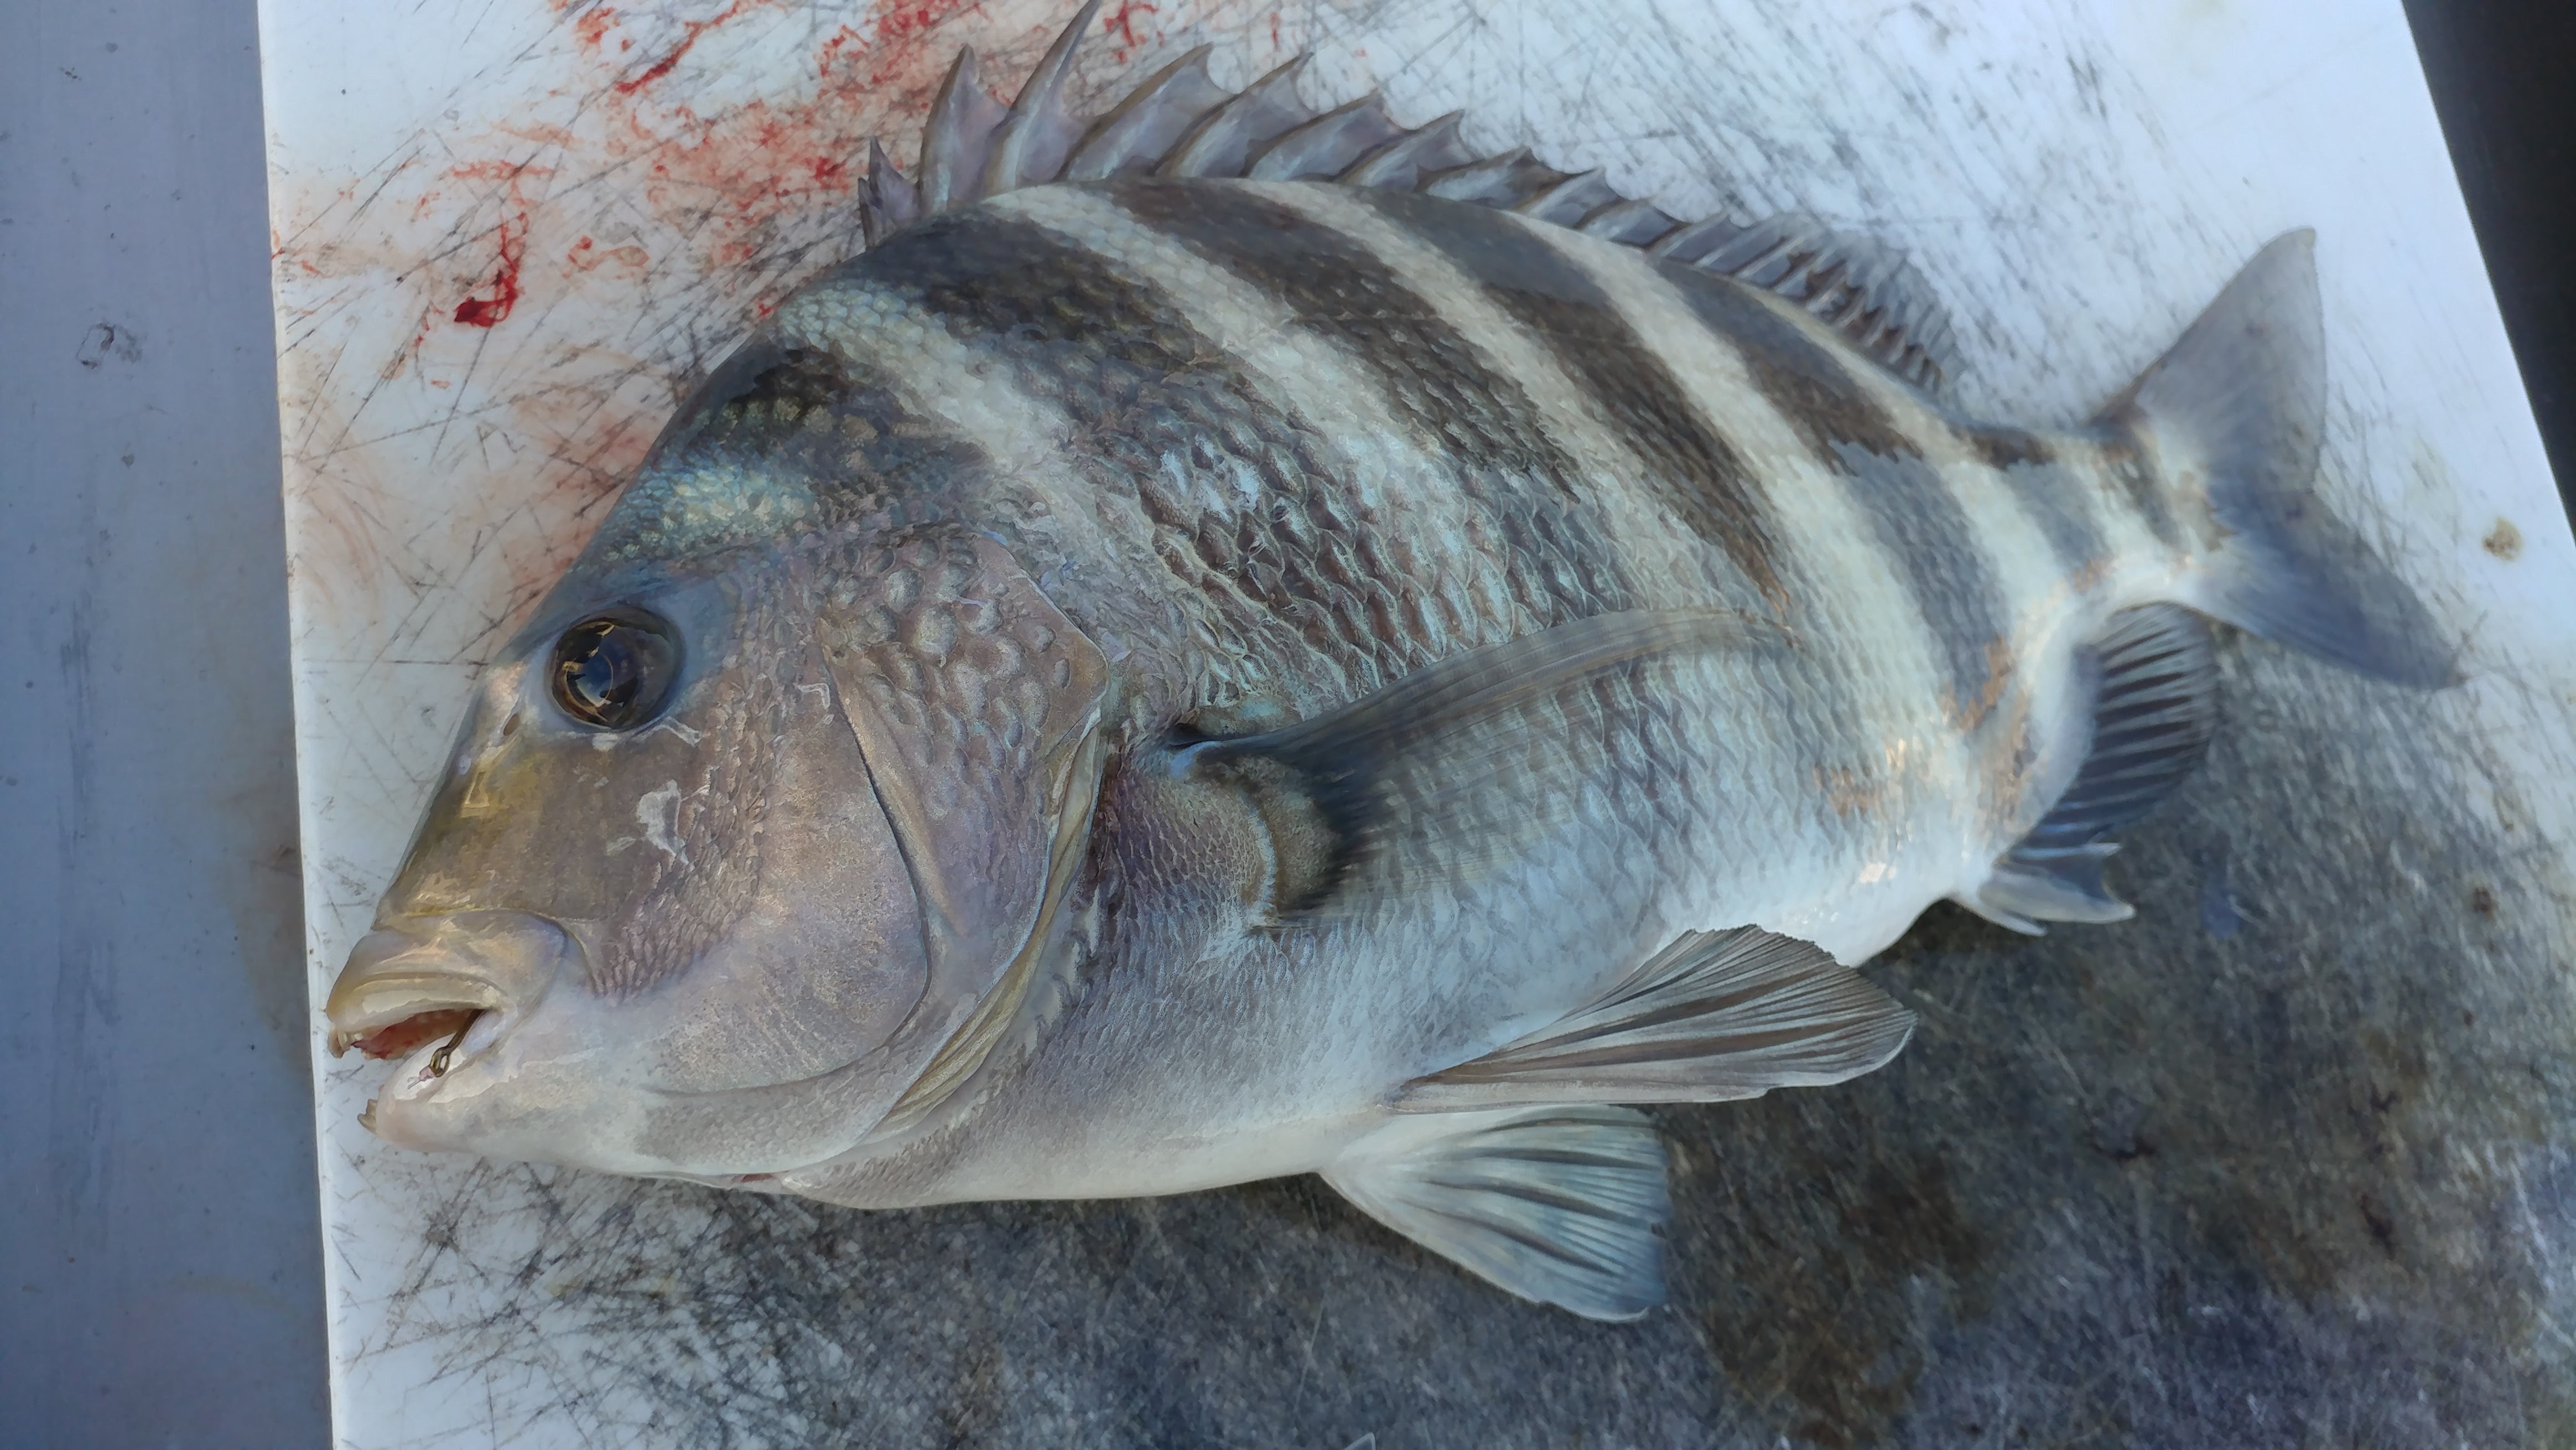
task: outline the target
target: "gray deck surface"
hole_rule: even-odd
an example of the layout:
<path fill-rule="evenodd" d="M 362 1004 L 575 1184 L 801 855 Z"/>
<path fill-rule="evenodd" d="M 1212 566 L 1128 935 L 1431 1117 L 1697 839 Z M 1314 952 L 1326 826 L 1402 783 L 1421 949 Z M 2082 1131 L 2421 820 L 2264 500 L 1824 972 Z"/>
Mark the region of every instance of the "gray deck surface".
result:
<path fill-rule="evenodd" d="M 0 584 L 0 972 L 10 1007 L 0 1026 L 0 1446 L 288 1447 L 324 1444 L 326 1371 L 311 1138 L 260 95 L 252 0 L 10 0 L 0 7 Z"/>

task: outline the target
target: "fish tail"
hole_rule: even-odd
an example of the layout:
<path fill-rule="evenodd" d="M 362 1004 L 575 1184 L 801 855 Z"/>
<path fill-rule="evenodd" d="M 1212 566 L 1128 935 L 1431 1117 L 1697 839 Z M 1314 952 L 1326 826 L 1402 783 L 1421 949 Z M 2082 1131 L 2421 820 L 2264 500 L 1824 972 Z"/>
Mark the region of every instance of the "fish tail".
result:
<path fill-rule="evenodd" d="M 2322 314 L 2313 256 L 2314 232 L 2302 229 L 2275 239 L 2238 273 L 2173 346 L 2099 413 L 2096 421 L 2135 443 L 2174 538 L 2196 561 L 2182 602 L 2272 641 L 2377 678 L 2419 688 L 2439 688 L 2459 679 L 2450 645 L 2414 592 L 2315 493 L 2326 402 Z"/>

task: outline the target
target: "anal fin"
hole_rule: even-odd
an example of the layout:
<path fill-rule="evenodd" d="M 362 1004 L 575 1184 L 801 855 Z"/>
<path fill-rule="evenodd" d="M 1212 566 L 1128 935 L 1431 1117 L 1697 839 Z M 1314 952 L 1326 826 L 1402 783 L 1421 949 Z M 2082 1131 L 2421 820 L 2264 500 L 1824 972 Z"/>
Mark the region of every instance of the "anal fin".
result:
<path fill-rule="evenodd" d="M 1809 943 L 1748 927 L 1714 933 L 1686 933 L 1626 976 L 1596 1001 L 1492 1053 L 1406 1084 L 1393 1104 L 1401 1111 L 1430 1112 L 1487 1109 L 1527 1103 L 1724 1101 L 1756 1097 L 1776 1087 L 1829 1085 L 1869 1072 L 1893 1058 L 1909 1038 L 1915 1018 L 1868 980 Z"/>
<path fill-rule="evenodd" d="M 2084 763 L 2054 806 L 2023 839 L 2000 856 L 1985 883 L 1956 899 L 1973 911 L 2013 930 L 2039 935 L 2042 921 L 2110 922 L 2127 919 L 2134 911 L 2102 883 L 2102 864 L 2118 847 L 2104 838 L 2150 813 L 2198 767 L 2212 738 L 2217 716 L 2216 667 L 2207 626 L 2195 613 L 2176 605 L 2156 604 L 2122 612 L 2086 650 L 2086 670 L 2096 679 L 2090 743 Z"/>
<path fill-rule="evenodd" d="M 1603 1106 L 1547 1106 L 1473 1116 L 1398 1119 L 1357 1143 L 1323 1176 L 1369 1216 L 1511 1293 L 1598 1320 L 1634 1320 L 1664 1301 L 1661 1228 L 1670 1213 L 1664 1151 L 1647 1120 L 1632 1110 Z"/>

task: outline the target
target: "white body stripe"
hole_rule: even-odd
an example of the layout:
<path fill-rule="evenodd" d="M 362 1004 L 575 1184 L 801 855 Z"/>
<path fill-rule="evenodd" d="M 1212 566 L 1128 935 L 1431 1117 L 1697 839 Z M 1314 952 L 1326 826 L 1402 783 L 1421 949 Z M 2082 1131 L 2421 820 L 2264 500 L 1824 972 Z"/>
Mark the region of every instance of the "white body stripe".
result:
<path fill-rule="evenodd" d="M 1496 371 L 1519 382 L 1538 412 L 1538 423 L 1583 472 L 1588 501 L 1598 508 L 1636 576 L 1679 589 L 1698 576 L 1698 565 L 1661 522 L 1661 511 L 1628 483 L 1647 467 L 1630 446 L 1589 404 L 1587 392 L 1521 324 L 1486 296 L 1481 282 L 1428 244 L 1337 187 L 1292 183 L 1262 184 L 1260 194 L 1337 232 L 1380 260 L 1404 286 L 1427 302 L 1448 325 L 1490 360 Z"/>
<path fill-rule="evenodd" d="M 1479 599 L 1454 613 L 1468 627 L 1460 638 L 1436 641 L 1430 660 L 1493 641 L 1491 623 L 1508 618 L 1512 609 L 1491 558 L 1471 548 L 1470 511 L 1441 461 L 1413 445 L 1411 430 L 1385 405 L 1383 384 L 1334 343 L 1287 322 L 1277 301 L 1133 217 L 1097 188 L 1039 187 L 1009 193 L 989 205 L 1027 219 L 1094 257 L 1103 268 L 1155 293 L 1253 379 L 1278 407 L 1315 425 L 1318 446 L 1355 491 L 1353 500 L 1384 531 L 1405 536 L 1426 567 L 1425 588 L 1473 591 Z M 1269 498 L 1210 490 L 1199 501 L 1220 518 L 1273 506 Z"/>

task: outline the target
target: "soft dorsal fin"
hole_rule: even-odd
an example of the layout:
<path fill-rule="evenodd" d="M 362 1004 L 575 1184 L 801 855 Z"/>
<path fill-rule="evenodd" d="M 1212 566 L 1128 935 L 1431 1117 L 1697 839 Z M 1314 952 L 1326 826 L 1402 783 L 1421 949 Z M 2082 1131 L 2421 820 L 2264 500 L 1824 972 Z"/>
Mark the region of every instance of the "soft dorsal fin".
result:
<path fill-rule="evenodd" d="M 1173 769 L 1190 778 L 1228 783 L 1246 791 L 1272 833 L 1277 875 L 1270 901 L 1274 916 L 1288 918 L 1435 886 L 1466 885 L 1491 862 L 1513 857 L 1516 838 L 1542 831 L 1574 808 L 1599 764 L 1584 752 L 1603 726 L 1604 692 L 1584 688 L 1605 676 L 1690 652 L 1776 645 L 1787 638 L 1776 626 L 1726 612 L 1636 612 L 1597 616 L 1458 655 L 1327 714 L 1261 735 L 1199 742 L 1177 752 Z"/>
<path fill-rule="evenodd" d="M 1394 1105 L 1407 1111 L 1450 1111 L 1527 1103 L 1727 1101 L 1759 1096 L 1775 1087 L 1831 1085 L 1871 1071 L 1891 1060 L 1909 1038 L 1915 1017 L 1865 978 L 1809 943 L 1748 927 L 1715 933 L 1686 933 L 1625 977 L 1593 1003 L 1499 1050 L 1404 1086 Z"/>
<path fill-rule="evenodd" d="M 2124 611 L 2078 658 L 2095 683 L 2089 750 L 2074 779 L 2040 823 L 1996 861 L 1992 874 L 1976 890 L 1955 898 L 1975 912 L 2014 930 L 2040 935 L 2040 921 L 2112 922 L 2127 919 L 2134 909 L 2109 891 L 2100 877 L 2104 860 L 2118 849 L 2105 836 L 2147 815 L 2197 768 L 2213 735 L 2217 716 L 2217 674 L 2206 623 L 2179 605 L 2159 604 Z"/>
<path fill-rule="evenodd" d="M 1747 224 L 1718 216 L 1672 230 L 1646 246 L 1649 253 L 1725 275 L 1798 302 L 1903 379 L 1937 392 L 1953 368 L 1950 323 L 1922 278 L 1899 254 L 1869 238 L 1840 232 L 1805 214 L 1790 212 Z"/>
<path fill-rule="evenodd" d="M 1794 212 L 1750 222 L 1724 215 L 1688 222 L 1616 190 L 1597 170 L 1570 174 L 1533 159 L 1526 148 L 1480 158 L 1460 140 L 1455 112 L 1413 129 L 1393 121 L 1373 95 L 1317 113 L 1296 92 L 1301 55 L 1235 93 L 1211 80 L 1204 46 L 1138 84 L 1096 117 L 1075 115 L 1062 98 L 1073 55 L 1096 15 L 1099 0 L 1087 0 L 1007 108 L 980 89 L 972 51 L 961 51 L 924 128 L 917 187 L 874 150 L 861 197 L 861 228 L 869 246 L 916 220 L 1018 187 L 1139 172 L 1212 178 L 1319 179 L 1407 190 L 1513 210 L 1762 287 L 1803 305 L 1906 382 L 1938 393 L 1953 370 L 1949 324 L 1924 280 L 1891 249 Z"/>
<path fill-rule="evenodd" d="M 1502 1113 L 1399 1119 L 1361 1139 L 1324 1172 L 1325 1180 L 1376 1220 L 1511 1293 L 1598 1320 L 1633 1320 L 1665 1301 L 1660 1230 L 1670 1212 L 1663 1146 L 1640 1113 L 1611 1106 L 1532 1107 Z"/>

